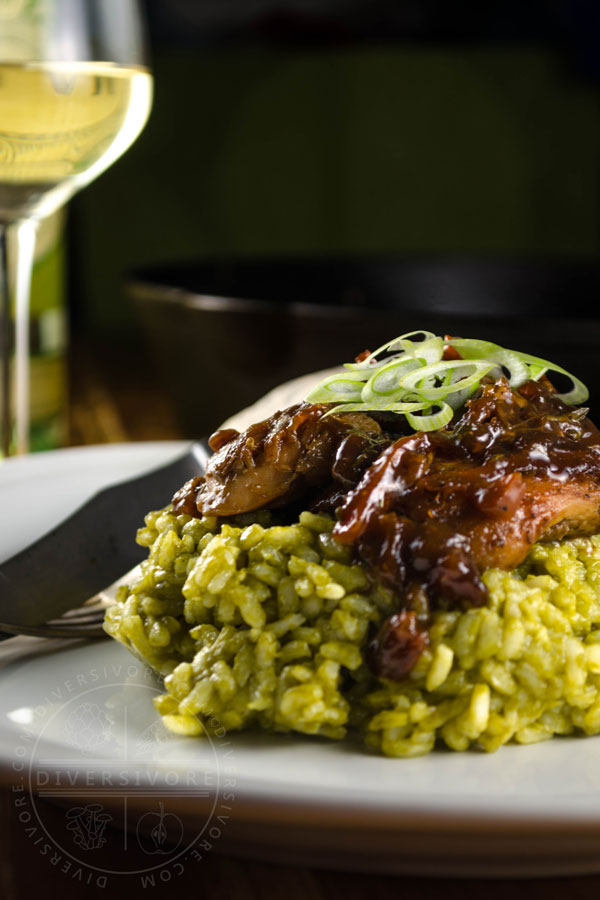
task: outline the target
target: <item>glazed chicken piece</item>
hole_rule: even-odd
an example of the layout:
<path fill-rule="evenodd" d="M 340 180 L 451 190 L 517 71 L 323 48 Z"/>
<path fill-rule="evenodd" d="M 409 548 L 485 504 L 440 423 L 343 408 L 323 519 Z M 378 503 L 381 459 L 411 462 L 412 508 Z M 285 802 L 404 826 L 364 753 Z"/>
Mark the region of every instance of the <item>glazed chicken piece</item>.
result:
<path fill-rule="evenodd" d="M 390 587 L 397 597 L 398 609 L 383 625 L 367 656 L 376 674 L 397 680 L 407 675 L 426 645 L 428 609 L 438 606 L 462 608 L 483 605 L 488 596 L 480 574 L 488 567 L 511 569 L 522 563 L 534 542 L 600 531 L 600 433 L 586 417 L 587 411 L 565 405 L 547 381 L 529 382 L 516 392 L 504 379 L 483 385 L 448 428 L 392 438 L 372 416 L 356 413 L 325 415 L 330 405 L 302 403 L 276 414 L 241 433 L 231 429 L 216 432 L 209 441 L 214 453 L 207 465 L 205 476 L 190 480 L 173 498 L 174 510 L 192 515 L 230 516 L 267 507 L 286 506 L 302 497 L 303 507 L 338 515 L 333 537 L 351 547 L 376 579 Z"/>
<path fill-rule="evenodd" d="M 195 516 L 204 515 L 229 516 L 266 507 L 282 506 L 309 492 L 316 492 L 333 481 L 344 494 L 357 483 L 366 465 L 373 460 L 386 444 L 379 425 L 369 416 L 357 413 L 324 416 L 331 409 L 330 405 L 301 403 L 280 412 L 240 433 L 232 429 L 216 431 L 208 442 L 214 454 L 208 461 L 205 476 L 192 479 L 173 498 L 174 510 Z"/>
<path fill-rule="evenodd" d="M 600 433 L 586 417 L 586 411 L 567 406 L 556 396 L 550 384 L 529 382 L 515 393 L 504 379 L 483 387 L 478 398 L 471 400 L 453 427 L 403 438 L 391 444 L 368 470 L 343 505 L 333 534 L 340 542 L 352 545 L 363 562 L 398 594 L 400 608 L 418 608 L 423 619 L 429 605 L 469 607 L 486 603 L 487 594 L 480 572 L 489 567 L 511 569 L 522 563 L 534 542 L 597 532 L 600 528 Z M 413 649 L 418 636 L 414 622 L 404 623 L 401 638 L 406 643 L 411 628 Z M 388 623 L 384 638 L 388 648 L 395 643 Z M 387 677 L 403 677 L 393 666 L 386 671 Z"/>

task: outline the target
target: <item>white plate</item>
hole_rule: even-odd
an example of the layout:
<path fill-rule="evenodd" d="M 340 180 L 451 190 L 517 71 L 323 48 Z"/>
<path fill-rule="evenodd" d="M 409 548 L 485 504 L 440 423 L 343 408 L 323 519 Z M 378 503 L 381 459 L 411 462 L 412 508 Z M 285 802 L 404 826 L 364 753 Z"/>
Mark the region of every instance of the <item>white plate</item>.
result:
<path fill-rule="evenodd" d="M 368 755 L 360 746 L 292 736 L 230 735 L 210 742 L 167 735 L 150 702 L 161 685 L 119 645 L 106 641 L 73 645 L 20 638 L 0 645 L 0 775 L 26 803 L 33 822 L 70 857 L 88 853 L 81 865 L 90 865 L 90 848 L 80 836 L 92 803 L 117 827 L 128 829 L 153 864 L 157 837 L 166 832 L 180 855 L 199 835 L 218 850 L 271 859 L 370 870 L 429 874 L 514 875 L 600 872 L 600 739 L 566 738 L 531 746 L 506 746 L 495 754 L 438 752 L 415 760 L 391 760 Z M 147 469 L 177 454 L 183 443 L 127 445 L 57 451 L 0 464 L 0 560 L 19 549 L 93 493 L 99 486 Z M 49 834 L 37 793 L 66 808 L 64 834 Z M 70 830 L 75 805 L 89 811 Z"/>

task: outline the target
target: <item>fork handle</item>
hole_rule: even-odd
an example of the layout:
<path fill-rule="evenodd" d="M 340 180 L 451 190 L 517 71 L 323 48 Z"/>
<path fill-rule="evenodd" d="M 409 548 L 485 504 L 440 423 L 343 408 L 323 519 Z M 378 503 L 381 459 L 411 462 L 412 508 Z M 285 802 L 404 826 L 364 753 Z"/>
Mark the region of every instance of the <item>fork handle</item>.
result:
<path fill-rule="evenodd" d="M 203 441 L 191 445 L 188 451 L 173 461 L 139 477 L 103 489 L 46 535 L 0 566 L 0 622 L 13 626 L 38 626 L 80 605 L 141 561 L 146 551 L 135 543 L 135 535 L 148 511 L 166 506 L 177 489 L 188 479 L 202 472 L 210 451 Z M 12 636 L 3 632 L 0 639 Z"/>

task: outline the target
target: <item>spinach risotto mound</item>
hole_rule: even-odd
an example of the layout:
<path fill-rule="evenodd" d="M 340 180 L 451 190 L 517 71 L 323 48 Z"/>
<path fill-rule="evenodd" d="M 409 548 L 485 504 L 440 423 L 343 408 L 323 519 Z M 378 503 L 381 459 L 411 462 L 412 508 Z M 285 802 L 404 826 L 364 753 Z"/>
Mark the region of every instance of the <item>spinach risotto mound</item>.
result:
<path fill-rule="evenodd" d="M 428 641 L 410 672 L 399 682 L 376 676 L 367 663 L 372 636 L 395 609 L 393 594 L 370 578 L 364 565 L 353 561 L 350 549 L 333 539 L 334 518 L 303 511 L 295 524 L 275 525 L 267 511 L 223 519 L 175 514 L 172 506 L 148 515 L 137 541 L 150 549 L 138 579 L 120 589 L 116 604 L 106 612 L 105 630 L 163 677 L 166 690 L 155 702 L 166 726 L 176 734 L 201 735 L 217 728 L 301 733 L 335 740 L 356 734 L 372 750 L 395 758 L 426 754 L 438 744 L 460 751 L 473 747 L 492 752 L 507 742 L 531 743 L 559 735 L 600 733 L 600 535 L 534 544 L 524 562 L 513 570 L 487 569 L 482 576 L 489 598 L 485 606 L 466 609 L 436 609 L 430 612 Z"/>

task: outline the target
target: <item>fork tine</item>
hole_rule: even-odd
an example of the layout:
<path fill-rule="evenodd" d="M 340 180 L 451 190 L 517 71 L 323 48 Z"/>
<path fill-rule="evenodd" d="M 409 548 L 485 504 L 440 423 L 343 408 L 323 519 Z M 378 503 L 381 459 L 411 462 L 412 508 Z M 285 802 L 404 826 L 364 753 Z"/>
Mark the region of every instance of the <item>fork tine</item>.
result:
<path fill-rule="evenodd" d="M 108 637 L 102 626 L 104 618 L 105 606 L 90 612 L 86 617 L 71 616 L 67 615 L 38 626 L 17 626 L 0 623 L 0 630 L 15 635 L 23 634 L 29 636 L 48 638 L 65 638 L 78 639 L 85 638 L 96 639 Z"/>
<path fill-rule="evenodd" d="M 79 624 L 84 624 L 88 622 L 95 622 L 103 620 L 106 609 L 105 607 L 94 610 L 82 611 L 73 611 L 73 614 L 68 614 L 62 617 L 50 620 L 45 624 L 63 624 L 69 626 Z"/>

